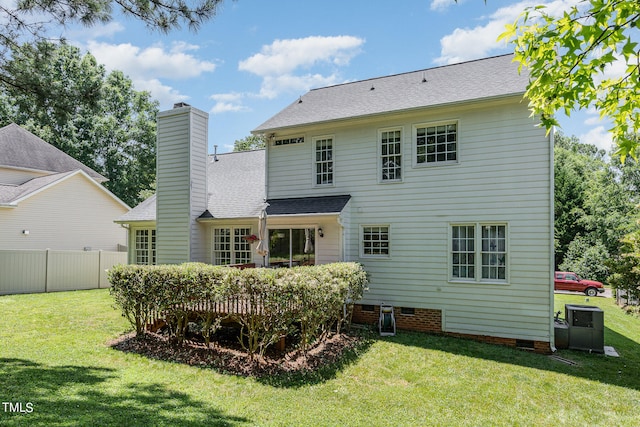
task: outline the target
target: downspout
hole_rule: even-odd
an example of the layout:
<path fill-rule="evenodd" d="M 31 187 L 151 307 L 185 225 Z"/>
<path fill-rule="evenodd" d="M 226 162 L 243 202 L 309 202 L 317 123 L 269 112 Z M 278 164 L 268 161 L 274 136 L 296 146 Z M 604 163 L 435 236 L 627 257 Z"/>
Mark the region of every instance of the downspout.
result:
<path fill-rule="evenodd" d="M 341 244 L 340 242 L 341 250 L 341 259 L 343 262 L 347 260 L 345 259 L 346 251 L 345 230 L 344 222 L 343 224 L 341 213 L 336 218 L 336 220 L 341 230 L 340 237 L 341 235 Z"/>
<path fill-rule="evenodd" d="M 557 351 L 555 344 L 555 324 L 553 319 L 554 317 L 554 287 L 553 285 L 555 277 L 555 256 L 554 233 L 554 223 L 555 219 L 554 215 L 555 209 L 555 199 L 554 195 L 555 189 L 554 162 L 555 126 L 550 133 L 550 167 L 550 217 L 549 221 L 550 227 L 550 264 L 551 268 L 549 282 L 550 301 L 551 309 L 549 314 L 550 324 L 550 348 L 553 353 Z"/>

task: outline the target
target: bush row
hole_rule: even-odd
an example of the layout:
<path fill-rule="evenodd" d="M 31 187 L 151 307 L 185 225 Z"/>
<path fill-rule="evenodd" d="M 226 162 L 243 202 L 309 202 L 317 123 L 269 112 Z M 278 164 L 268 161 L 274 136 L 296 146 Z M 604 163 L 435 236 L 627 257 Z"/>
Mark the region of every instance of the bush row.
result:
<path fill-rule="evenodd" d="M 350 320 L 351 302 L 361 299 L 367 284 L 367 274 L 358 263 L 340 263 L 279 269 L 250 268 L 242 269 L 195 263 L 179 265 L 144 266 L 138 265 L 117 265 L 109 271 L 110 291 L 117 305 L 139 334 L 143 333 L 149 324 L 160 319 L 165 321 L 172 337 L 180 341 L 184 340 L 190 319 L 196 314 L 203 324 L 203 335 L 208 344 L 211 335 L 225 318 L 230 318 L 241 325 L 240 341 L 250 354 L 263 353 L 266 348 L 284 336 L 297 332 L 300 336 L 303 349 L 327 332 L 336 324 L 339 329 L 341 324 Z"/>

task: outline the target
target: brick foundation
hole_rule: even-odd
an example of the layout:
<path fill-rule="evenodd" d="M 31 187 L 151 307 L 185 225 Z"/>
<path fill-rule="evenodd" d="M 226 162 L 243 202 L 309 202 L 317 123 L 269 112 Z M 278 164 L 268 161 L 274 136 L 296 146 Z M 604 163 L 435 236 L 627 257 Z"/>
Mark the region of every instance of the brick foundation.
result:
<path fill-rule="evenodd" d="M 413 309 L 413 314 L 402 314 L 402 307 L 394 307 L 394 312 L 397 329 L 439 334 L 478 341 L 491 344 L 522 348 L 541 354 L 552 354 L 549 342 L 521 340 L 510 338 L 506 338 L 490 336 L 443 332 L 442 327 L 442 314 L 441 310 L 431 309 L 423 309 L 417 308 Z M 355 304 L 353 309 L 352 322 L 362 324 L 373 325 L 377 328 L 380 312 L 380 306 L 376 305 L 371 306 Z"/>

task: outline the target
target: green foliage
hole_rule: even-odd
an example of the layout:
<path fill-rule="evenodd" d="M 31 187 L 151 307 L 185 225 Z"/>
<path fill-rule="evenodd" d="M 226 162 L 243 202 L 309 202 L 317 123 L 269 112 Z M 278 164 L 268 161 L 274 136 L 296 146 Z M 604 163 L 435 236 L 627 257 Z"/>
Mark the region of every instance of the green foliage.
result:
<path fill-rule="evenodd" d="M 91 54 L 82 55 L 78 48 L 63 44 L 58 46 L 45 41 L 36 45 L 23 45 L 15 49 L 13 57 L 5 66 L 12 80 L 26 82 L 31 87 L 43 87 L 48 89 L 35 94 L 20 87 L 0 88 L 0 126 L 15 122 L 101 174 L 109 180 L 103 185 L 132 207 L 141 202 L 140 191 L 151 188 L 155 180 L 155 146 L 157 102 L 152 100 L 149 93 L 136 91 L 131 81 L 119 71 L 107 73 Z"/>
<path fill-rule="evenodd" d="M 611 260 L 609 264 L 612 272 L 608 279 L 608 283 L 615 289 L 624 290 L 630 296 L 640 297 L 640 229 L 626 235 L 621 241 L 622 246 L 620 255 Z"/>
<path fill-rule="evenodd" d="M 606 264 L 609 258 L 609 254 L 605 246 L 600 242 L 593 243 L 579 236 L 570 243 L 562 264 L 558 268 L 563 271 L 569 271 L 577 273 L 581 277 L 587 279 L 605 282 L 609 274 L 609 269 Z"/>
<path fill-rule="evenodd" d="M 575 137 L 568 138 L 558 132 L 555 139 L 554 157 L 555 201 L 554 205 L 555 221 L 555 262 L 557 267 L 562 264 L 577 265 L 585 261 L 577 250 L 567 260 L 568 252 L 574 239 L 582 239 L 574 245 L 584 247 L 586 241 L 595 251 L 588 256 L 597 258 L 595 254 L 615 256 L 620 252 L 620 239 L 626 234 L 636 228 L 637 204 L 640 186 L 640 170 L 635 160 L 630 158 L 623 164 L 617 156 L 607 159 L 603 150 L 599 150 L 594 146 L 580 143 Z M 597 277 L 602 277 L 600 272 Z"/>
<path fill-rule="evenodd" d="M 144 333 L 146 326 L 157 319 L 163 318 L 169 327 L 173 337 L 180 341 L 184 340 L 190 319 L 196 313 L 205 324 L 204 337 L 209 337 L 221 315 L 228 317 L 241 324 L 241 342 L 250 354 L 260 353 L 284 336 L 292 333 L 298 326 L 304 350 L 312 342 L 327 333 L 331 327 L 344 321 L 343 305 L 362 298 L 367 282 L 367 275 L 359 264 L 343 263 L 282 269 L 240 269 L 190 263 L 178 266 L 156 266 L 122 265 L 114 267 L 109 272 L 111 291 L 117 305 L 139 334 Z"/>
<path fill-rule="evenodd" d="M 515 44 L 515 61 L 520 62 L 520 68 L 527 67 L 531 77 L 526 94 L 532 112 L 541 116 L 542 123 L 549 129 L 558 123 L 554 116 L 555 112 L 562 110 L 568 115 L 575 110 L 595 107 L 602 118 L 610 118 L 613 123 L 611 130 L 623 160 L 628 154 L 635 158 L 638 145 L 637 139 L 628 137 L 640 132 L 640 68 L 638 43 L 633 38 L 637 37 L 640 21 L 640 3 L 636 0 L 582 0 L 572 7 L 561 16 L 555 16 L 553 11 L 541 6 L 527 8 L 513 25 L 508 25 L 506 31 L 499 37 Z M 613 68 L 622 68 L 620 75 L 609 77 Z"/>
<path fill-rule="evenodd" d="M 266 144 L 266 137 L 263 135 L 251 135 L 241 139 L 235 141 L 233 150 L 234 152 L 247 151 L 265 148 Z"/>

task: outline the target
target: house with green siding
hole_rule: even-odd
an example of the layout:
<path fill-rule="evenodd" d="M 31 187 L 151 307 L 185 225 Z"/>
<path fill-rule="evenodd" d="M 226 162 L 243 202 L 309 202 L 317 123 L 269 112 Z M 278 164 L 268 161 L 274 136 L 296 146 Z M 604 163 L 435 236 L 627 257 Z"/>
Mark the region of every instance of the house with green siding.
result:
<path fill-rule="evenodd" d="M 155 217 L 145 224 L 154 224 L 157 263 L 197 260 L 217 264 L 254 264 L 258 266 L 281 267 L 353 260 L 362 264 L 370 275 L 369 291 L 355 306 L 354 321 L 376 322 L 382 305 L 393 305 L 398 328 L 448 334 L 545 352 L 553 350 L 553 133 L 547 135 L 536 117 L 531 117 L 524 94 L 528 81 L 526 70 L 519 74 L 510 54 L 311 90 L 252 131 L 266 136 L 267 145 L 264 151 L 207 156 L 207 114 L 188 106 L 180 106 L 158 116 L 158 190 L 155 202 Z M 220 168 L 226 156 L 238 165 L 258 156 L 263 165 L 253 164 L 251 171 L 261 169 L 263 175 L 250 177 L 236 166 L 227 169 L 225 180 L 212 178 L 210 170 Z M 252 237 L 258 233 L 258 214 L 266 211 L 268 255 L 257 254 Z M 138 237 L 132 235 L 129 246 L 135 251 Z"/>

